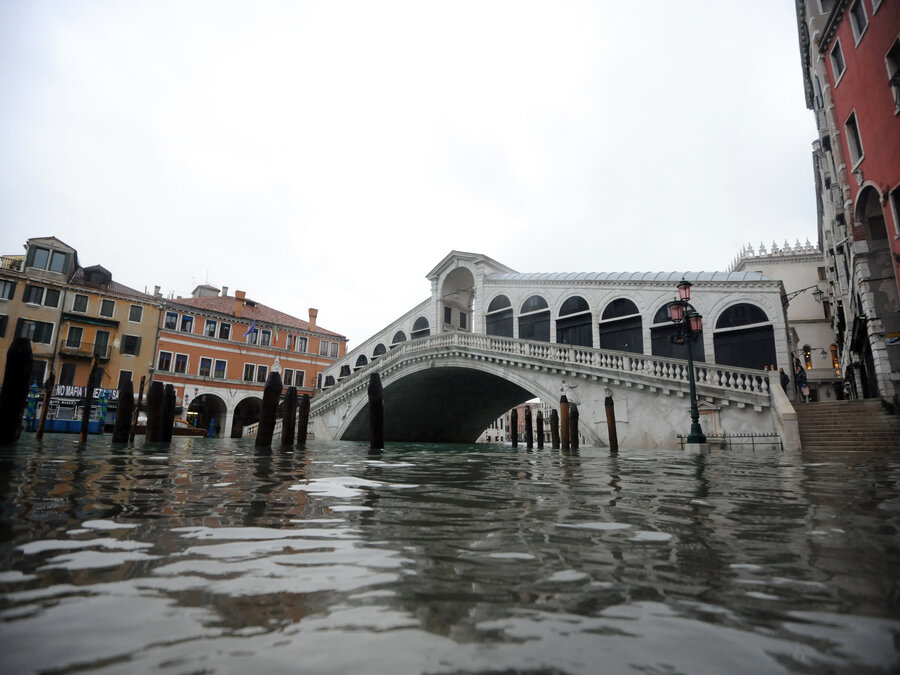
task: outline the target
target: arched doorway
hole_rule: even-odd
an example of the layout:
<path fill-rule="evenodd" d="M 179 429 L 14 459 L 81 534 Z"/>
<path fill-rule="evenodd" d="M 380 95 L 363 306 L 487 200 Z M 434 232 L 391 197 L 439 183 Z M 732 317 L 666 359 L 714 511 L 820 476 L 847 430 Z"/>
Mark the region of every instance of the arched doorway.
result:
<path fill-rule="evenodd" d="M 193 399 L 190 404 L 186 415 L 188 423 L 198 428 L 205 429 L 210 437 L 222 437 L 224 423 L 227 411 L 227 407 L 223 399 L 214 394 L 201 394 Z"/>
<path fill-rule="evenodd" d="M 240 401 L 235 408 L 231 432 L 231 438 L 241 438 L 244 434 L 244 428 L 259 421 L 259 417 L 261 408 L 261 399 L 258 397 L 249 397 Z"/>
<path fill-rule="evenodd" d="M 579 296 L 574 296 L 567 299 L 562 305 L 556 323 L 556 343 L 593 347 L 592 331 L 592 321 L 590 308 L 586 300 Z"/>
<path fill-rule="evenodd" d="M 599 348 L 604 349 L 616 350 L 637 353 L 643 353 L 642 319 L 635 303 L 627 298 L 619 298 L 609 303 L 603 311 L 599 325 Z"/>
<path fill-rule="evenodd" d="M 474 302 L 475 288 L 474 276 L 471 271 L 464 267 L 458 267 L 449 273 L 444 279 L 440 293 L 443 317 L 443 330 L 471 332 L 472 328 L 472 310 Z"/>
<path fill-rule="evenodd" d="M 738 303 L 725 309 L 717 319 L 713 339 L 716 364 L 759 369 L 764 369 L 766 365 L 777 365 L 774 328 L 766 313 L 758 306 L 748 303 Z"/>

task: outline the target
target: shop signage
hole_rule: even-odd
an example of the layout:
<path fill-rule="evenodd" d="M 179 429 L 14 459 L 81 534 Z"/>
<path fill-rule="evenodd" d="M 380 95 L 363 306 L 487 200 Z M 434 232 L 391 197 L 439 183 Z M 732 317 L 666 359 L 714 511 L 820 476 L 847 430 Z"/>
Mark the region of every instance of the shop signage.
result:
<path fill-rule="evenodd" d="M 54 396 L 58 397 L 83 399 L 87 391 L 87 387 L 79 386 L 57 385 L 54 391 Z M 109 390 L 111 389 L 95 388 L 92 395 L 93 400 L 98 398 L 103 391 L 110 401 L 118 401 L 119 392 L 117 389 Z"/>

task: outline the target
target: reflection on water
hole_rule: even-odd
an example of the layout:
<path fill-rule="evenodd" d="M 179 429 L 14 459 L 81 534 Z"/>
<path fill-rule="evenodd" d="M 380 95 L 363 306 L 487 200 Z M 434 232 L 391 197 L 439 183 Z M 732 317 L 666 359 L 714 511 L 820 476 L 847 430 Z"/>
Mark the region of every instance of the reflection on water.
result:
<path fill-rule="evenodd" d="M 38 445 L 29 440 L 0 459 L 2 499 L 0 597 L 3 672 L 91 670 L 95 672 L 292 672 L 341 673 L 499 672 L 634 673 L 895 672 L 900 668 L 899 456 L 853 453 L 798 457 L 765 449 L 696 456 L 674 451 L 622 452 L 617 458 L 591 447 L 576 454 L 483 446 L 394 445 L 372 458 L 363 443 L 313 442 L 306 450 L 258 452 L 250 441 L 177 438 L 171 448 L 147 446 L 111 450 L 98 438 L 80 452 L 72 437 L 55 436 Z"/>

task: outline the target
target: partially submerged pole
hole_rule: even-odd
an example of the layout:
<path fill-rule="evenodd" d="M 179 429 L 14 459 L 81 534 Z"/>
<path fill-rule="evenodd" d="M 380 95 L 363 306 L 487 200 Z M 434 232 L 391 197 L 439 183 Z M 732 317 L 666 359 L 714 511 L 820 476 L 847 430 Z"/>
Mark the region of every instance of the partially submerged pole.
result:
<path fill-rule="evenodd" d="M 296 386 L 289 386 L 285 395 L 284 406 L 281 443 L 282 446 L 293 446 L 296 429 L 296 417 L 298 401 Z"/>
<path fill-rule="evenodd" d="M 26 338 L 22 337 L 14 339 L 7 352 L 2 390 L 0 390 L 0 445 L 9 445 L 17 440 L 21 432 L 22 417 L 27 400 L 30 379 L 33 361 L 31 342 Z"/>
<path fill-rule="evenodd" d="M 280 374 L 274 371 L 269 373 L 264 389 L 255 447 L 271 447 L 277 416 L 277 409 L 283 388 Z"/>
<path fill-rule="evenodd" d="M 297 442 L 298 447 L 304 447 L 306 443 L 308 432 L 308 425 L 310 410 L 310 398 L 309 394 L 304 393 L 300 399 L 298 417 L 299 416 Z"/>
<path fill-rule="evenodd" d="M 512 446 L 514 448 L 518 448 L 518 412 L 517 408 L 513 408 L 510 412 L 510 430 Z"/>
<path fill-rule="evenodd" d="M 370 375 L 368 387 L 368 392 L 370 431 L 370 450 L 376 451 L 384 449 L 384 403 L 383 390 L 380 376 L 377 372 Z"/>
<path fill-rule="evenodd" d="M 41 439 L 43 435 L 53 390 L 55 385 L 55 372 L 51 370 L 44 386 L 44 401 L 36 434 L 36 439 Z"/>
<path fill-rule="evenodd" d="M 571 403 L 569 406 L 569 425 L 570 429 L 569 433 L 570 439 L 570 446 L 572 450 L 579 450 L 578 424 L 579 414 L 577 404 Z"/>
<path fill-rule="evenodd" d="M 162 437 L 164 398 L 164 387 L 162 382 L 158 381 L 153 381 L 150 386 L 147 397 L 147 416 L 145 436 L 146 442 L 156 443 L 161 441 Z"/>
<path fill-rule="evenodd" d="M 170 384 L 165 384 L 161 436 L 160 440 L 165 443 L 170 443 L 172 438 L 175 414 L 175 410 L 177 399 L 174 386 Z"/>
<path fill-rule="evenodd" d="M 609 447 L 610 453 L 617 453 L 618 447 L 617 430 L 615 416 L 614 403 L 611 390 L 608 389 L 605 401 L 605 408 L 609 440 Z"/>
<path fill-rule="evenodd" d="M 525 430 L 526 448 L 529 450 L 533 449 L 533 434 L 532 417 L 531 408 L 526 405 L 524 413 L 525 417 Z"/>
<path fill-rule="evenodd" d="M 93 391 L 96 386 L 95 382 L 97 373 L 98 363 L 96 354 L 92 361 L 92 365 L 88 379 L 83 405 L 82 417 L 80 431 L 79 442 L 83 444 L 86 443 L 89 428 L 89 424 L 92 405 L 92 399 Z"/>
<path fill-rule="evenodd" d="M 554 408 L 551 412 L 550 419 L 551 445 L 552 449 L 560 449 L 559 417 L 557 412 Z"/>
<path fill-rule="evenodd" d="M 561 441 L 561 448 L 564 450 L 570 450 L 569 407 L 567 396 L 563 395 L 560 398 L 560 404 L 559 421 Z"/>
<path fill-rule="evenodd" d="M 536 425 L 537 449 L 544 449 L 544 422 L 542 410 L 538 409 L 536 416 Z"/>
<path fill-rule="evenodd" d="M 116 416 L 113 428 L 112 443 L 127 443 L 134 406 L 133 382 L 129 379 L 122 383 L 119 389 Z"/>
<path fill-rule="evenodd" d="M 135 438 L 139 415 L 140 408 L 142 407 L 146 376 L 142 376 L 140 381 L 138 398 L 132 414 L 131 423 L 131 427 L 129 436 L 129 440 L 133 442 Z"/>

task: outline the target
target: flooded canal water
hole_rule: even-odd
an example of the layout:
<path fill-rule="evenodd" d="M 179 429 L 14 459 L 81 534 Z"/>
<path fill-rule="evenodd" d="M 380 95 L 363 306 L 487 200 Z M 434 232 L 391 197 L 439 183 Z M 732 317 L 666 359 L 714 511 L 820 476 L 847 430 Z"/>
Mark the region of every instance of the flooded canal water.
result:
<path fill-rule="evenodd" d="M 53 436 L 38 445 L 30 438 L 2 456 L 2 533 L 0 579 L 0 671 L 228 673 L 884 673 L 900 671 L 900 454 L 839 453 L 800 456 L 759 447 L 694 455 L 676 451 L 626 451 L 613 458 L 604 449 L 584 448 L 575 454 L 491 446 L 392 445 L 373 458 L 364 443 L 312 442 L 305 451 L 258 453 L 250 441 L 176 438 L 171 447 L 108 448 L 108 438 L 94 438 L 80 451 L 73 436 Z"/>

